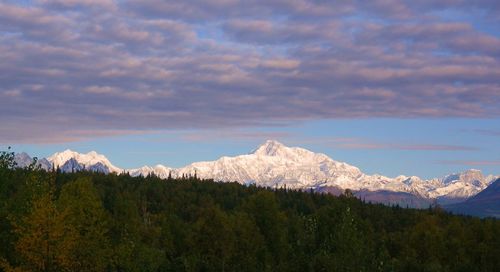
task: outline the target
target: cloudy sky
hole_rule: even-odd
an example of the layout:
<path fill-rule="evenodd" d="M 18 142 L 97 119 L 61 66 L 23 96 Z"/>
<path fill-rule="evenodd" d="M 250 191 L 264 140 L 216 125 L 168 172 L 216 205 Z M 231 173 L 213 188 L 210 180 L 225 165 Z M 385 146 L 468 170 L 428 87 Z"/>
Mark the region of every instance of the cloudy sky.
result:
<path fill-rule="evenodd" d="M 265 139 L 276 139 L 290 145 L 303 146 L 357 166 L 366 172 L 393 176 L 401 174 L 431 177 L 475 167 L 491 174 L 500 174 L 500 3 L 496 0 L 397 1 L 393 0 L 351 1 L 321 0 L 203 0 L 194 1 L 126 0 L 0 0 L 0 144 L 3 149 L 8 145 L 41 157 L 69 148 L 82 152 L 96 150 L 107 155 L 117 166 L 128 167 L 160 163 L 172 166 L 181 166 L 190 162 L 249 152 Z"/>

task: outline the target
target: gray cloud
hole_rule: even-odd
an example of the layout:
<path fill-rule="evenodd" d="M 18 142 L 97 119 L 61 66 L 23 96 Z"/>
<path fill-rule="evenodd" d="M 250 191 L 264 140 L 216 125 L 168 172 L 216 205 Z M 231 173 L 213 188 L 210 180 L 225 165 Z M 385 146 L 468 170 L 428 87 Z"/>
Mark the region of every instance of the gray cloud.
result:
<path fill-rule="evenodd" d="M 0 5 L 0 142 L 72 140 L 88 137 L 164 129 L 192 129 L 232 127 L 265 126 L 319 118 L 413 117 L 500 117 L 500 88 L 499 33 L 480 27 L 492 18 L 467 20 L 458 15 L 451 20 L 440 15 L 445 8 L 466 14 L 469 9 L 482 10 L 486 13 L 498 13 L 499 5 L 492 1 L 442 1 L 436 6 L 425 0 L 417 3 L 406 1 L 332 1 L 280 0 L 148 1 L 42 0 L 24 6 L 8 0 Z"/>

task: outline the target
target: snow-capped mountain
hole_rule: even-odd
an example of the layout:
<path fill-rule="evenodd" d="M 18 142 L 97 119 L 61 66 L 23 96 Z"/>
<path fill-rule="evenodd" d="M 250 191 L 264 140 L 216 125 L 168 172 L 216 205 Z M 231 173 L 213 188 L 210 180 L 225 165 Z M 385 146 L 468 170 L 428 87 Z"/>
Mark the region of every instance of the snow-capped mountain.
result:
<path fill-rule="evenodd" d="M 489 185 L 489 186 L 474 196 L 461 203 L 457 203 L 449 205 L 443 206 L 447 210 L 459 214 L 466 214 L 479 216 L 484 217 L 495 217 L 500 218 L 500 178 Z"/>
<path fill-rule="evenodd" d="M 223 157 L 215 161 L 205 162 L 198 162 L 176 170 L 176 175 L 196 173 L 199 178 L 211 178 L 222 181 L 237 181 L 241 183 L 252 183 L 258 186 L 277 187 L 286 187 L 292 189 L 304 189 L 324 187 L 337 187 L 343 189 L 359 190 L 366 189 L 374 191 L 381 190 L 404 192 L 415 192 L 417 188 L 398 180 L 379 175 L 366 175 L 358 168 L 343 162 L 336 161 L 321 153 L 315 153 L 305 149 L 296 147 L 288 147 L 276 141 L 267 141 L 250 154 L 233 157 Z"/>
<path fill-rule="evenodd" d="M 475 195 L 483 190 L 497 178 L 493 176 L 484 176 L 480 170 L 472 169 L 461 173 L 449 175 L 440 180 L 442 186 L 438 186 L 434 189 L 430 190 L 428 196 L 431 198 L 438 198 L 442 197 L 453 198 L 467 198 L 471 196 Z"/>
<path fill-rule="evenodd" d="M 469 170 L 462 173 L 449 175 L 439 179 L 424 180 L 415 176 L 399 176 L 395 178 L 386 177 L 381 175 L 367 175 L 358 168 L 343 162 L 336 161 L 324 154 L 312 152 L 303 148 L 286 146 L 276 141 L 268 140 L 249 154 L 232 157 L 223 157 L 214 161 L 196 162 L 181 168 L 171 168 L 163 165 L 149 166 L 133 169 L 122 169 L 113 165 L 106 157 L 93 151 L 83 154 L 69 150 L 54 154 L 46 159 L 49 164 L 66 172 L 85 170 L 107 173 L 112 172 L 119 173 L 126 172 L 133 176 L 145 176 L 153 174 L 161 178 L 195 175 L 200 178 L 226 182 L 235 181 L 244 184 L 254 184 L 258 186 L 273 187 L 286 187 L 292 189 L 312 189 L 320 191 L 328 191 L 330 187 L 339 190 L 350 189 L 354 191 L 375 192 L 394 192 L 414 195 L 420 198 L 444 200 L 465 199 L 475 195 L 484 189 L 494 180 L 499 177 L 489 176 L 485 177 L 479 170 Z M 25 157 L 22 161 L 29 161 Z M 23 156 L 19 155 L 21 160 Z"/>
<path fill-rule="evenodd" d="M 15 154 L 14 159 L 18 167 L 26 167 L 32 164 L 34 160 L 31 156 L 24 152 L 20 153 Z M 37 161 L 36 165 L 41 167 L 43 169 L 48 170 L 50 169 L 52 165 L 47 159 L 43 158 L 38 160 Z"/>
<path fill-rule="evenodd" d="M 262 145 L 251 153 L 234 157 L 223 157 L 215 161 L 205 162 L 197 162 L 176 170 L 176 175 L 186 175 L 196 173 L 198 177 L 205 178 L 211 178 L 222 181 L 235 181 L 243 183 L 253 183 L 259 186 L 278 187 L 284 186 L 295 189 L 317 187 L 317 186 L 328 185 L 328 182 L 336 181 L 336 184 L 341 184 L 345 186 L 361 187 L 356 181 L 363 176 L 363 173 L 357 168 L 348 164 L 334 161 L 324 154 L 314 153 L 305 149 L 294 147 L 287 147 L 280 143 L 275 141 L 268 141 Z"/>
<path fill-rule="evenodd" d="M 56 168 L 60 168 L 61 171 L 68 172 L 85 169 L 93 171 L 101 172 L 105 173 L 114 172 L 119 173 L 123 171 L 123 170 L 113 165 L 105 156 L 92 151 L 86 154 L 83 154 L 69 150 L 66 150 L 62 152 L 56 153 L 46 159 Z"/>
<path fill-rule="evenodd" d="M 157 165 L 153 167 L 148 166 L 144 166 L 136 169 L 131 169 L 125 170 L 132 176 L 147 176 L 151 174 L 153 174 L 163 179 L 168 178 L 174 169 L 165 166 L 160 164 Z"/>
<path fill-rule="evenodd" d="M 338 162 L 323 154 L 296 147 L 288 147 L 276 141 L 267 141 L 250 154 L 233 157 L 223 157 L 215 161 L 194 163 L 174 171 L 176 176 L 196 173 L 199 178 L 212 178 L 219 181 L 236 181 L 242 183 L 253 183 L 259 186 L 278 187 L 285 187 L 293 189 L 317 189 L 321 187 L 334 187 L 342 189 L 380 191 L 404 192 L 427 198 L 437 198 L 446 196 L 452 198 L 467 198 L 476 194 L 488 186 L 496 178 L 492 176 L 484 177 L 479 170 L 470 170 L 463 173 L 450 175 L 441 179 L 423 180 L 418 177 L 399 176 L 395 178 L 391 178 L 380 175 L 369 175 L 362 173 L 360 169 L 356 167 L 343 162 Z"/>

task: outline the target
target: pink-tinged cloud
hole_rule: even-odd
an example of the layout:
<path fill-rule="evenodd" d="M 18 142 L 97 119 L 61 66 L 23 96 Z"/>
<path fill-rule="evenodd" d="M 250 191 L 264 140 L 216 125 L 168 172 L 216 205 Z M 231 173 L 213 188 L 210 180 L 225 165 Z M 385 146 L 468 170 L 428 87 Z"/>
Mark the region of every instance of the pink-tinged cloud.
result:
<path fill-rule="evenodd" d="M 227 140 L 236 141 L 256 141 L 260 142 L 264 141 L 268 139 L 282 139 L 291 137 L 291 133 L 281 132 L 250 131 L 240 130 L 221 130 L 217 131 L 209 130 L 205 130 L 203 131 L 198 131 L 181 133 L 180 139 L 187 141 L 194 141 L 192 142 L 205 141 Z"/>
<path fill-rule="evenodd" d="M 483 129 L 477 129 L 473 131 L 475 132 L 484 135 L 489 136 L 500 137 L 500 130 Z"/>
<path fill-rule="evenodd" d="M 353 138 L 346 138 L 333 141 L 331 145 L 338 148 L 349 149 L 374 150 L 397 150 L 420 151 L 475 151 L 479 148 L 468 146 L 454 145 L 432 144 L 415 144 L 393 143 L 387 143 L 375 142 L 363 139 Z"/>
<path fill-rule="evenodd" d="M 57 7 L 68 8 L 89 7 L 93 7 L 109 9 L 114 9 L 118 6 L 114 0 L 37 0 L 40 4 L 52 6 Z"/>
<path fill-rule="evenodd" d="M 416 145 L 392 145 L 393 148 L 403 150 L 410 150 L 431 151 L 473 151 L 478 150 L 478 148 L 466 146 L 452 145 L 446 145 L 424 144 L 418 144 Z"/>
<path fill-rule="evenodd" d="M 26 140 L 40 135 L 71 134 L 77 129 L 92 131 L 145 131 L 169 129 L 216 129 L 293 123 L 306 120 L 345 118 L 441 118 L 445 117 L 500 118 L 500 31 L 493 27 L 500 17 L 498 1 L 391 1 L 385 0 L 363 1 L 251 0 L 175 1 L 153 0 L 100 1 L 92 0 L 39 0 L 21 5 L 15 1 L 0 2 L 0 124 L 17 129 L 0 129 L 0 140 Z M 467 147 L 410 145 L 385 148 L 415 150 L 466 150 Z M 459 15 L 451 20 L 442 15 L 444 10 L 453 10 Z M 377 148 L 379 144 L 357 143 L 360 148 Z M 479 11 L 483 16 L 468 12 L 472 9 Z"/>
<path fill-rule="evenodd" d="M 482 161 L 480 160 L 476 161 L 472 160 L 445 160 L 441 161 L 438 161 L 443 164 L 456 165 L 463 165 L 472 167 L 483 166 L 500 166 L 500 160 L 496 161 L 492 160 L 486 160 Z"/>

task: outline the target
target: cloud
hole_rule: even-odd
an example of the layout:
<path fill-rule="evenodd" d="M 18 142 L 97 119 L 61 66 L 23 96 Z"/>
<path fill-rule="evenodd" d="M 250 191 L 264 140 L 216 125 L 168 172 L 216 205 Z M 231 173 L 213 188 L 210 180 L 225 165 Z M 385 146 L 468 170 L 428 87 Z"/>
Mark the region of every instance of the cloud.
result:
<path fill-rule="evenodd" d="M 384 143 L 368 141 L 362 139 L 352 138 L 350 139 L 345 139 L 341 141 L 337 141 L 333 145 L 339 148 L 350 149 L 357 149 L 368 150 L 372 149 L 393 150 L 421 151 L 475 151 L 479 148 L 468 146 L 455 145 L 439 144 L 417 144 L 395 143 Z"/>
<path fill-rule="evenodd" d="M 82 138 L 78 131 L 94 131 L 97 136 L 111 131 L 147 131 L 169 129 L 201 129 L 240 128 L 290 123 L 315 119 L 396 117 L 401 118 L 483 117 L 500 118 L 500 88 L 500 32 L 484 26 L 495 20 L 493 16 L 482 17 L 476 14 L 497 14 L 500 7 L 495 1 L 442 1 L 436 5 L 428 1 L 351 1 L 261 0 L 145 1 L 45 0 L 20 4 L 15 1 L 1 2 L 0 8 L 0 141 L 30 141 L 38 138 L 69 140 Z M 459 146 L 391 146 L 396 149 L 460 150 Z M 445 11 L 452 11 L 452 17 Z"/>
<path fill-rule="evenodd" d="M 59 40 L 66 41 L 74 38 L 74 35 L 66 28 L 73 26 L 75 22 L 70 18 L 50 12 L 40 7 L 25 6 L 21 6 L 4 3 L 0 3 L 0 33 L 12 35 L 18 35 L 22 36 L 24 40 L 32 39 L 36 41 L 40 39 L 43 41 L 52 40 L 50 41 Z"/>
<path fill-rule="evenodd" d="M 291 137 L 291 134 L 286 132 L 272 132 L 258 131 L 234 130 L 228 129 L 230 130 L 220 130 L 216 131 L 210 130 L 191 132 L 182 133 L 180 137 L 182 140 L 195 142 L 202 141 L 207 141 L 225 140 L 229 139 L 233 141 L 254 141 L 263 142 L 269 139 L 282 139 Z"/>
<path fill-rule="evenodd" d="M 500 161 L 486 160 L 482 161 L 466 160 L 446 160 L 442 161 L 438 161 L 443 164 L 458 165 L 463 165 L 471 167 L 484 166 L 500 166 Z"/>
<path fill-rule="evenodd" d="M 371 150 L 395 150 L 418 151 L 476 151 L 480 148 L 470 146 L 440 144 L 418 143 L 413 143 L 395 142 L 389 143 L 376 141 L 363 138 L 349 137 L 316 137 L 305 140 L 302 138 L 294 138 L 292 135 L 291 141 L 296 144 L 300 145 L 309 144 L 320 144 L 327 145 L 335 149 L 348 149 Z"/>
<path fill-rule="evenodd" d="M 500 136 L 500 130 L 484 129 L 476 129 L 472 131 L 474 132 L 482 135 L 498 137 Z"/>
<path fill-rule="evenodd" d="M 416 145 L 390 145 L 390 147 L 392 147 L 396 149 L 405 150 L 411 150 L 430 151 L 472 151 L 479 150 L 478 148 L 466 146 L 454 145 L 446 145 L 424 144 L 418 144 Z"/>
<path fill-rule="evenodd" d="M 116 4 L 114 0 L 37 0 L 40 4 L 45 5 L 46 5 L 57 8 L 68 8 L 95 7 L 108 9 L 112 9 L 116 8 Z"/>
<path fill-rule="evenodd" d="M 254 17 L 267 18 L 270 16 L 288 16 L 302 18 L 309 18 L 328 17 L 332 15 L 351 14 L 356 7 L 351 4 L 341 0 L 323 1 L 295 0 L 207 0 L 195 1 L 191 0 L 181 1 L 141 0 L 127 0 L 124 6 L 136 14 L 149 17 L 173 18 L 196 22 L 211 20 L 217 20 L 231 18 Z"/>
<path fill-rule="evenodd" d="M 285 45 L 293 43 L 321 42 L 330 38 L 330 36 L 335 35 L 338 25 L 336 22 L 331 22 L 319 24 L 305 23 L 297 23 L 288 21 L 282 22 L 277 22 L 270 20 L 265 20 L 261 19 L 257 20 L 246 20 L 237 19 L 227 21 L 222 28 L 227 36 L 238 41 L 253 44 L 262 44 Z"/>

